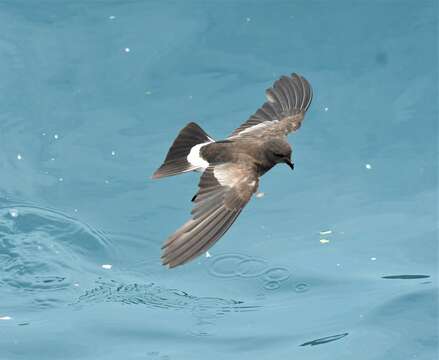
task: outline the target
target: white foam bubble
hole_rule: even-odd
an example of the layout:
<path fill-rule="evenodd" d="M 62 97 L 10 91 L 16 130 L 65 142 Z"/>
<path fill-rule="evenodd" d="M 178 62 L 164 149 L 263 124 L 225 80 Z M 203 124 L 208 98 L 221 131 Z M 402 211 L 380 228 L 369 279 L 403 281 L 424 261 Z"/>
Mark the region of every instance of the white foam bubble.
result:
<path fill-rule="evenodd" d="M 111 268 L 112 270 L 112 265 L 110 264 L 104 264 L 100 266 L 104 269 L 110 270 Z"/>
<path fill-rule="evenodd" d="M 369 170 L 372 169 L 372 165 L 368 163 L 366 165 L 365 163 L 365 168 Z"/>
<path fill-rule="evenodd" d="M 131 49 L 127 47 L 123 50 L 128 53 L 129 51 L 130 53 Z"/>
<path fill-rule="evenodd" d="M 17 154 L 17 158 L 18 160 L 22 160 L 22 155 L 21 154 Z"/>
<path fill-rule="evenodd" d="M 11 320 L 12 318 L 13 317 L 7 316 L 0 316 L 0 320 Z"/>

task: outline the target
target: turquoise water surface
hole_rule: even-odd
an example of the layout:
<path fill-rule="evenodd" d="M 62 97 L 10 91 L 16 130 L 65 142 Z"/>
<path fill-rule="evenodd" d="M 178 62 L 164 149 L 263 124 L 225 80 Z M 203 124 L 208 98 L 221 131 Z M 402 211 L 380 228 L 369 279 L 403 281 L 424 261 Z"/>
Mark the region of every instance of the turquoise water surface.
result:
<path fill-rule="evenodd" d="M 0 360 L 119 359 L 171 360 L 225 359 L 430 360 L 438 357 L 438 147 L 438 1 L 411 1 L 130 1 L 0 0 Z M 159 264 L 162 241 L 188 218 L 200 174 L 193 173 L 157 181 L 150 179 L 179 130 L 190 121 L 197 121 L 213 138 L 224 138 L 264 102 L 264 92 L 279 76 L 295 72 L 305 76 L 313 86 L 314 98 L 301 129 L 290 136 L 296 171 L 280 165 L 261 179 L 260 190 L 265 196 L 253 199 L 229 232 L 204 257 L 170 271 Z"/>

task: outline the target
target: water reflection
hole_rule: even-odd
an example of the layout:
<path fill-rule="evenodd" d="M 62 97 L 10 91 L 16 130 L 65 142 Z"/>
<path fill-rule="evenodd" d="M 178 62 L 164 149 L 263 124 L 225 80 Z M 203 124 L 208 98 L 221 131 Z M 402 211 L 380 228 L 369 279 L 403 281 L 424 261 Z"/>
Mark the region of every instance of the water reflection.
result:
<path fill-rule="evenodd" d="M 385 279 L 400 279 L 404 280 L 415 279 L 422 279 L 431 277 L 428 275 L 389 275 L 387 276 L 383 276 L 380 278 Z"/>
<path fill-rule="evenodd" d="M 346 332 L 341 334 L 335 335 L 330 336 L 317 339 L 301 344 L 300 346 L 315 346 L 320 345 L 331 342 L 339 340 L 347 336 L 349 333 Z"/>

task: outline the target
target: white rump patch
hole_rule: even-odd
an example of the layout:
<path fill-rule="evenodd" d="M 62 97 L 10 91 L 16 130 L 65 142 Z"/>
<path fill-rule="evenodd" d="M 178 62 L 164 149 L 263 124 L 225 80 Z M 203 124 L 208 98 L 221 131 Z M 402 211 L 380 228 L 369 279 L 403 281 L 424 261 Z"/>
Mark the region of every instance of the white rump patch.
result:
<path fill-rule="evenodd" d="M 192 165 L 197 168 L 199 168 L 206 169 L 209 165 L 209 163 L 204 159 L 200 156 L 200 148 L 212 142 L 206 142 L 197 145 L 191 148 L 191 150 L 187 157 L 187 161 Z"/>

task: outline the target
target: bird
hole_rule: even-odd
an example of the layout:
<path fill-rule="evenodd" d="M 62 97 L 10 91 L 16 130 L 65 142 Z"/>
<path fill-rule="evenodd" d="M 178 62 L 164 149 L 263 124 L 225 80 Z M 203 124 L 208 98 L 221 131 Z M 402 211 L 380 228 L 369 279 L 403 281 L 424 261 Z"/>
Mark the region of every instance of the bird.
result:
<path fill-rule="evenodd" d="M 163 163 L 152 175 L 153 180 L 193 171 L 202 172 L 198 186 L 198 192 L 192 197 L 193 206 L 190 219 L 177 230 L 163 243 L 161 259 L 162 264 L 170 268 L 185 264 L 204 253 L 221 238 L 235 221 L 245 206 L 257 191 L 260 177 L 277 164 L 287 164 L 293 171 L 292 148 L 287 140 L 287 135 L 299 129 L 312 100 L 313 92 L 309 82 L 300 75 L 294 73 L 289 76 L 282 75 L 266 92 L 267 101 L 245 122 L 236 129 L 224 140 L 215 141 L 195 122 L 188 123 L 179 133 L 172 144 Z"/>

